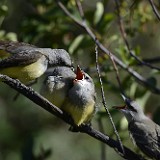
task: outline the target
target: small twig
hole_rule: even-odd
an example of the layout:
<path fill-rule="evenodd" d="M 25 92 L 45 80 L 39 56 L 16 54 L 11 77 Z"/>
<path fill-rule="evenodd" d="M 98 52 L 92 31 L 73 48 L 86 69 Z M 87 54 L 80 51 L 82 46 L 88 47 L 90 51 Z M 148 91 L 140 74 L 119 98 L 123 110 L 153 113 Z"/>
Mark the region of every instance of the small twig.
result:
<path fill-rule="evenodd" d="M 97 39 L 95 35 L 88 26 L 84 23 L 78 20 L 73 16 L 72 15 L 67 9 L 61 2 L 60 0 L 56 0 L 56 1 L 58 5 L 66 15 L 70 17 L 76 24 L 84 29 L 85 29 L 88 34 L 93 40 L 96 44 L 103 52 L 104 53 L 108 55 L 108 57 L 110 53 L 111 54 L 117 64 L 118 65 L 125 70 L 132 76 L 143 86 L 150 90 L 152 92 L 156 94 L 160 94 L 160 89 L 156 87 L 150 83 L 143 77 L 138 73 L 129 67 L 125 64 L 117 57 L 111 52 L 106 48 L 105 47 L 104 45 L 100 43 L 98 39 Z"/>
<path fill-rule="evenodd" d="M 73 120 L 65 113 L 42 96 L 31 88 L 26 86 L 19 81 L 11 78 L 5 75 L 0 74 L 0 78 L 2 82 L 3 82 L 9 86 L 22 94 L 32 101 L 40 107 L 51 113 L 51 114 L 56 116 L 58 117 L 67 123 L 73 126 L 74 126 Z M 80 132 L 85 133 L 98 140 L 108 145 L 121 153 L 121 149 L 118 142 L 106 135 L 94 129 L 90 126 L 84 124 L 76 128 L 76 130 Z M 121 156 L 128 159 L 133 160 L 145 160 L 145 159 L 135 153 L 128 148 L 124 146 L 125 152 L 127 154 L 123 155 L 123 153 Z"/>
<path fill-rule="evenodd" d="M 75 0 L 76 2 L 77 7 L 79 11 L 80 15 L 83 20 L 85 20 L 83 9 L 80 1 L 79 0 Z"/>
<path fill-rule="evenodd" d="M 125 92 L 123 91 L 120 79 L 119 72 L 113 57 L 112 56 L 111 54 L 110 56 L 109 56 L 111 60 L 116 74 L 116 78 L 118 82 L 119 87 L 122 94 Z"/>
<path fill-rule="evenodd" d="M 160 15 L 158 11 L 157 10 L 156 6 L 155 6 L 153 1 L 151 0 L 149 0 L 150 6 L 151 4 L 152 9 L 159 21 L 160 21 Z"/>
<path fill-rule="evenodd" d="M 155 66 L 153 66 L 149 63 L 146 62 L 142 60 L 137 56 L 135 55 L 130 47 L 129 43 L 127 39 L 127 34 L 126 34 L 122 19 L 121 15 L 120 14 L 120 5 L 118 0 L 115 0 L 116 7 L 117 9 L 118 21 L 121 34 L 124 42 L 126 46 L 131 57 L 133 57 L 136 61 L 142 65 L 144 65 L 152 69 L 156 69 L 156 70 L 160 71 L 160 68 Z"/>
<path fill-rule="evenodd" d="M 106 145 L 104 145 L 104 143 L 99 144 L 101 145 L 101 160 L 107 160 L 106 151 Z M 99 117 L 98 120 L 98 124 L 100 132 L 104 133 L 104 128 L 102 122 L 102 117 Z"/>
<path fill-rule="evenodd" d="M 99 80 L 101 88 L 102 99 L 103 105 L 107 113 L 113 128 L 116 135 L 117 139 L 119 142 L 120 146 L 122 150 L 122 153 L 125 154 L 121 139 L 120 138 L 120 137 L 114 123 L 111 115 L 107 106 L 105 97 L 104 92 L 103 83 L 101 77 L 99 66 L 98 57 L 98 48 L 96 44 L 95 48 L 96 58 L 96 67 Z"/>

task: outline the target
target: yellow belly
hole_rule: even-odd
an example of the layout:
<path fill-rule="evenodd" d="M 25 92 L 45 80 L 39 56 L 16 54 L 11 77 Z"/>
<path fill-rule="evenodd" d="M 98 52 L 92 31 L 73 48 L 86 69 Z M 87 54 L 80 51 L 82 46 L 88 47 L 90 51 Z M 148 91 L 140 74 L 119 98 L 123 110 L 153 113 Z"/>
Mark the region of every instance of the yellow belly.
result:
<path fill-rule="evenodd" d="M 3 74 L 7 75 L 12 78 L 19 79 L 21 82 L 26 83 L 30 82 L 30 81 L 34 80 L 39 77 L 46 71 L 47 67 L 47 63 L 45 64 L 44 65 L 44 61 L 43 57 L 42 59 L 40 58 L 39 60 L 31 64 L 23 66 L 8 67 L 6 68 L 0 69 L 0 73 Z"/>
<path fill-rule="evenodd" d="M 44 93 L 42 95 L 46 98 L 52 103 L 56 106 L 60 108 L 62 107 L 62 103 L 63 104 L 66 97 L 66 95 L 65 91 L 60 90 L 56 91 L 58 90 L 52 91 L 55 93 L 50 93 L 46 91 L 48 90 L 44 91 Z"/>
<path fill-rule="evenodd" d="M 93 102 L 86 104 L 86 106 L 84 107 L 80 107 L 74 106 L 69 103 L 65 103 L 63 108 L 62 109 L 70 115 L 71 115 L 72 119 L 73 117 L 74 123 L 78 126 L 82 124 L 82 123 L 86 123 L 90 121 L 93 116 L 95 110 L 94 108 L 94 104 L 95 106 L 94 102 Z"/>

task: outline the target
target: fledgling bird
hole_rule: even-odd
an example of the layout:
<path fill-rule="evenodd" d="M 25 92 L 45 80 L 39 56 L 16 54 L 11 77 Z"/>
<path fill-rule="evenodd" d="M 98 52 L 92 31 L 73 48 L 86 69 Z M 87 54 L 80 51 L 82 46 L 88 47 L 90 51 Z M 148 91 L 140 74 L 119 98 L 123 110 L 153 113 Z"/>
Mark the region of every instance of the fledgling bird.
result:
<path fill-rule="evenodd" d="M 22 83 L 27 83 L 34 80 L 38 78 L 46 71 L 48 67 L 53 66 L 72 66 L 71 58 L 70 57 L 68 53 L 63 49 L 59 49 L 41 48 L 36 47 L 36 46 L 21 42 L 1 41 L 0 42 L 0 59 L 1 57 L 0 64 L 0 74 L 4 74 L 9 76 L 12 78 L 19 79 Z M 1 58 L 6 57 L 3 59 Z"/>
<path fill-rule="evenodd" d="M 44 81 L 43 85 L 42 86 L 41 91 L 40 91 L 42 96 L 46 97 L 49 101 L 58 107 L 61 108 L 67 95 L 68 91 L 73 85 L 73 81 L 76 76 L 76 75 L 72 69 L 73 68 L 62 66 L 57 66 L 59 67 L 55 67 L 51 68 L 51 70 Z"/>
<path fill-rule="evenodd" d="M 77 126 L 79 126 L 83 123 L 89 123 L 93 116 L 96 110 L 95 103 L 96 94 L 95 89 L 94 83 L 92 79 L 88 74 L 83 71 L 78 67 L 77 66 L 77 71 L 76 76 L 73 81 L 73 85 L 68 92 L 67 98 L 66 98 L 62 108 L 65 111 L 70 114 L 74 121 Z"/>
<path fill-rule="evenodd" d="M 92 79 L 88 74 L 81 70 L 79 66 L 78 65 L 76 74 L 70 69 L 72 68 L 64 67 L 56 67 L 56 71 L 53 72 L 54 76 L 48 76 L 47 80 L 44 82 L 46 82 L 42 88 L 41 92 L 44 97 L 45 97 L 58 107 L 60 108 L 71 116 L 77 126 L 81 125 L 83 123 L 89 123 L 93 116 L 96 110 L 95 105 L 95 98 L 96 96 L 94 83 Z"/>
<path fill-rule="evenodd" d="M 160 126 L 158 125 L 150 119 L 145 115 L 142 109 L 136 102 L 131 100 L 123 95 L 126 105 L 122 106 L 115 106 L 113 107 L 121 111 L 125 116 L 128 122 L 128 129 L 136 144 L 140 149 L 141 151 L 150 157 L 157 160 L 160 160 Z"/>

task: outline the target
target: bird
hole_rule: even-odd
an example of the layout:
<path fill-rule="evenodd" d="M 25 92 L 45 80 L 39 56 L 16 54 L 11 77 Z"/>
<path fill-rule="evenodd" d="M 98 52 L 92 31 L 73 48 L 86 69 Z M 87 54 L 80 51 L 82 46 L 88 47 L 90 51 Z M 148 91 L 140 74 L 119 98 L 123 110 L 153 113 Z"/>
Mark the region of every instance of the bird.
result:
<path fill-rule="evenodd" d="M 72 62 L 68 52 L 63 49 L 40 48 L 39 48 L 33 45 L 27 43 L 21 42 L 4 41 L 0 40 L 0 74 L 4 74 L 19 80 L 25 84 L 38 78 L 43 74 L 44 74 L 48 67 L 55 66 L 72 66 Z"/>
<path fill-rule="evenodd" d="M 73 85 L 73 81 L 76 76 L 76 75 L 73 70 L 74 69 L 66 66 L 56 66 L 58 67 L 53 67 L 46 73 L 46 77 L 40 91 L 41 95 L 48 99 L 49 101 L 58 107 L 61 108 L 67 95 L 68 91 Z"/>
<path fill-rule="evenodd" d="M 137 102 L 132 100 L 124 95 L 122 95 L 123 98 L 126 104 L 122 106 L 113 106 L 113 108 L 120 110 L 124 115 L 126 118 L 128 122 L 128 129 L 132 137 L 136 144 L 144 154 L 145 154 L 149 157 L 158 160 L 160 160 L 160 126 L 153 121 L 145 115 L 142 109 Z"/>
<path fill-rule="evenodd" d="M 54 104 L 61 109 L 70 116 L 71 116 L 76 126 L 79 126 L 85 123 L 89 124 L 96 111 L 95 103 L 96 97 L 95 86 L 93 81 L 91 77 L 86 73 L 78 66 L 77 65 L 77 70 L 75 74 L 71 68 L 65 67 L 55 67 L 55 69 L 52 75 L 48 76 L 42 88 L 41 93 L 44 97 L 51 101 Z"/>

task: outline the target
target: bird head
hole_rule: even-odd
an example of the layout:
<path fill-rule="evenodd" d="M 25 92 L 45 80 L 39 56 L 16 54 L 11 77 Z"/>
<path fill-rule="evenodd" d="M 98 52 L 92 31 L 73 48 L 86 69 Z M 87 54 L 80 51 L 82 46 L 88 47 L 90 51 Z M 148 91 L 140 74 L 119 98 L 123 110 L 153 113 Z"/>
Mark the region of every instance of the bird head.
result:
<path fill-rule="evenodd" d="M 95 91 L 94 83 L 91 77 L 86 73 L 78 66 L 77 65 L 76 76 L 73 81 L 73 86 L 78 89 L 82 89 L 87 91 L 86 92 L 90 91 L 94 93 Z"/>
<path fill-rule="evenodd" d="M 92 83 L 93 83 L 93 81 L 91 77 L 86 73 L 78 66 L 77 67 L 76 76 L 74 80 L 74 83 L 79 83 L 83 85 L 85 84 Z"/>
<path fill-rule="evenodd" d="M 122 95 L 123 100 L 125 101 L 125 105 L 119 106 L 113 106 L 113 108 L 120 110 L 125 116 L 127 118 L 128 122 L 133 121 L 131 120 L 136 120 L 140 119 L 144 117 L 144 114 L 142 108 L 135 102 L 137 101 L 134 101 L 128 98 L 124 95 Z"/>

